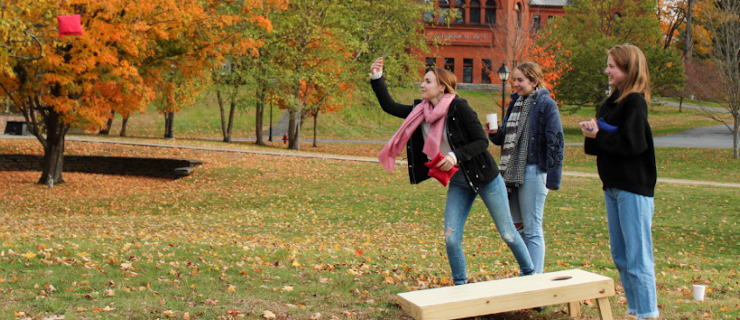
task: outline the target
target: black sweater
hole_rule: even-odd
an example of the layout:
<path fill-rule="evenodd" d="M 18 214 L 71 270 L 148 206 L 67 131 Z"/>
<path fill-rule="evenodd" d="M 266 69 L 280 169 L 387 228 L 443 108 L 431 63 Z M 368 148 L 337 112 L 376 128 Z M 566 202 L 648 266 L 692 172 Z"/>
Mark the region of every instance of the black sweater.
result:
<path fill-rule="evenodd" d="M 614 188 L 645 196 L 653 197 L 657 178 L 657 174 L 652 133 L 648 121 L 647 104 L 643 96 L 637 93 L 628 94 L 618 105 L 616 101 L 620 94 L 617 90 L 609 98 L 601 107 L 597 113 L 597 118 L 603 118 L 606 123 L 619 127 L 618 134 L 612 134 L 600 129 L 595 139 L 586 138 L 584 145 L 586 154 L 597 155 L 598 172 L 603 183 L 603 188 Z"/>

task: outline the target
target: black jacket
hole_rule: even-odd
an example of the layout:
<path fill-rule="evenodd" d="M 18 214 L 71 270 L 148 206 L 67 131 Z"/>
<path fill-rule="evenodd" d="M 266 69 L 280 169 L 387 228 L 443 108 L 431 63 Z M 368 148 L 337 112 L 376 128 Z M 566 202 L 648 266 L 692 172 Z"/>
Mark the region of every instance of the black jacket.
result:
<path fill-rule="evenodd" d="M 632 93 L 625 97 L 619 104 L 615 102 L 620 93 L 616 91 L 601 107 L 597 114 L 597 118 L 603 118 L 606 123 L 618 127 L 619 131 L 616 135 L 599 129 L 595 139 L 585 138 L 585 153 L 597 156 L 597 167 L 604 188 L 614 188 L 653 198 L 657 178 L 657 174 L 652 133 L 647 119 L 648 115 L 647 103 L 640 93 Z"/>
<path fill-rule="evenodd" d="M 450 105 L 446 121 L 446 125 L 450 146 L 458 161 L 459 168 L 466 178 L 472 190 L 477 193 L 479 189 L 494 180 L 499 174 L 498 166 L 488 150 L 488 140 L 476 113 L 471 109 L 466 100 L 459 98 L 455 98 Z M 411 184 L 417 184 L 429 178 L 428 174 L 429 169 L 423 164 L 429 160 L 423 152 L 424 141 L 421 126 L 415 130 L 407 145 L 408 167 Z M 414 106 L 397 103 L 393 100 L 388 92 L 384 77 L 377 80 L 371 80 L 371 84 L 381 106 L 385 112 L 400 118 L 406 118 L 411 112 Z"/>

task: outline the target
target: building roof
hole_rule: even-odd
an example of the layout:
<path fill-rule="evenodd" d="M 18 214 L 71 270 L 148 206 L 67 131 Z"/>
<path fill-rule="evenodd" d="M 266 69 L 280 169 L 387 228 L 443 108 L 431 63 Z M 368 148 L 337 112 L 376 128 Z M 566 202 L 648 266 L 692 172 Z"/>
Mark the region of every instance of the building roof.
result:
<path fill-rule="evenodd" d="M 532 6 L 546 6 L 563 7 L 567 5 L 569 1 L 567 0 L 530 0 L 529 5 Z"/>

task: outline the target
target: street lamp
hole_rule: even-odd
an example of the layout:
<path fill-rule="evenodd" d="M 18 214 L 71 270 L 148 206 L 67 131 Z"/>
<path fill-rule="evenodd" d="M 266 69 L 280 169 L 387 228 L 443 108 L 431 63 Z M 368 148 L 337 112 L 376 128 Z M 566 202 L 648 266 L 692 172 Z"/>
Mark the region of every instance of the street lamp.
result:
<path fill-rule="evenodd" d="M 508 67 L 506 67 L 505 62 L 503 62 L 501 67 L 499 68 L 497 72 L 502 84 L 502 97 L 501 114 L 503 115 L 505 111 L 505 87 L 506 81 L 507 81 L 510 74 L 510 71 Z"/>

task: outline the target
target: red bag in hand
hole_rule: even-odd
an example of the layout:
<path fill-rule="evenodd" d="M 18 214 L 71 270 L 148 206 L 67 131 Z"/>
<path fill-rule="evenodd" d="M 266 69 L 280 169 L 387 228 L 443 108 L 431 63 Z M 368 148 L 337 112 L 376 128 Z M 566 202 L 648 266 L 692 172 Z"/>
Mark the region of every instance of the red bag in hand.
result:
<path fill-rule="evenodd" d="M 437 168 L 437 164 L 445 158 L 441 153 L 437 153 L 439 154 L 430 161 L 423 164 L 430 169 L 428 175 L 438 180 L 442 185 L 446 187 L 448 183 L 451 178 L 458 170 L 454 165 L 449 171 L 442 171 Z"/>
<path fill-rule="evenodd" d="M 71 16 L 57 16 L 58 24 L 59 36 L 72 35 L 82 35 L 83 32 L 80 20 L 80 15 L 73 15 Z"/>

